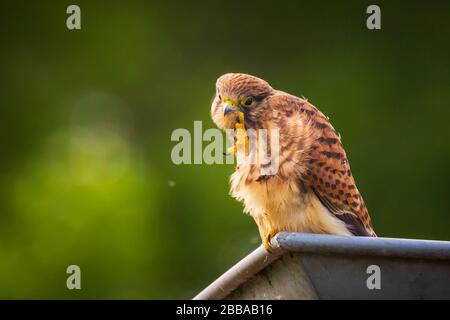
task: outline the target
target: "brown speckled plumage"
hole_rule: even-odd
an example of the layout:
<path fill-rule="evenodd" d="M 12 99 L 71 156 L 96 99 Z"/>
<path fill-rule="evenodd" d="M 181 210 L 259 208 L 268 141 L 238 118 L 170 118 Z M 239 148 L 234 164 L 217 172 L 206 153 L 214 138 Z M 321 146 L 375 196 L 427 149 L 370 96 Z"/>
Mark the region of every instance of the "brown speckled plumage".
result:
<path fill-rule="evenodd" d="M 245 114 L 245 129 L 279 129 L 280 141 L 279 160 L 279 171 L 274 175 L 261 175 L 261 164 L 239 164 L 231 178 L 231 192 L 233 196 L 244 203 L 246 212 L 252 215 L 258 225 L 262 238 L 280 231 L 323 233 L 346 235 L 375 236 L 367 209 L 354 181 L 348 160 L 339 135 L 330 123 L 327 117 L 311 104 L 305 100 L 274 89 L 264 80 L 245 74 L 226 74 L 218 79 L 216 96 L 211 109 L 213 121 L 222 129 L 233 128 L 238 118 L 236 113 L 224 116 L 222 108 L 223 100 L 239 101 L 245 97 L 252 96 L 255 102 L 251 107 L 241 109 Z"/>

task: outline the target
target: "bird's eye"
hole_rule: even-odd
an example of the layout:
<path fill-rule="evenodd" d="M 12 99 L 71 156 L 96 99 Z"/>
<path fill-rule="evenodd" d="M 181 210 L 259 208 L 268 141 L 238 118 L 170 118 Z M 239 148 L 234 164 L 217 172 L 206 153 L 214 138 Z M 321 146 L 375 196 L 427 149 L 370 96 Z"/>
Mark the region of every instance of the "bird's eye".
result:
<path fill-rule="evenodd" d="M 254 101 L 255 100 L 251 97 L 247 97 L 245 98 L 241 101 L 241 103 L 242 105 L 248 107 L 252 105 Z"/>

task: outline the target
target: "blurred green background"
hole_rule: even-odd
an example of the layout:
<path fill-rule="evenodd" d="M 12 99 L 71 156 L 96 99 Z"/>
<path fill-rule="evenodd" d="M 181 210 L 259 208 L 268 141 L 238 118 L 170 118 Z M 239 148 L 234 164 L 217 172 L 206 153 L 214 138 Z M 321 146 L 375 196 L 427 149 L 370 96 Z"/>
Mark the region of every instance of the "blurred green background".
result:
<path fill-rule="evenodd" d="M 241 205 L 228 196 L 228 177 L 234 170 L 232 165 L 174 165 L 171 161 L 171 132 L 178 127 L 193 130 L 193 120 L 202 120 L 204 129 L 213 127 L 209 112 L 216 78 L 225 72 L 246 72 L 262 77 L 275 87 L 299 96 L 303 95 L 327 114 L 342 136 L 358 185 L 366 200 L 377 233 L 381 236 L 450 240 L 450 128 L 450 50 L 449 1 L 376 1 L 382 11 L 382 31 L 370 31 L 366 27 L 368 1 L 280 1 L 243 2 L 239 1 L 179 2 L 111 1 L 1 1 L 0 69 L 1 73 L 0 132 L 0 298 L 190 298 L 259 244 L 257 229 L 251 218 L 243 214 Z M 82 31 L 69 31 L 66 27 L 66 9 L 69 4 L 79 4 L 82 14 Z M 82 272 L 82 290 L 66 290 L 66 267 L 72 264 L 80 265 Z"/>

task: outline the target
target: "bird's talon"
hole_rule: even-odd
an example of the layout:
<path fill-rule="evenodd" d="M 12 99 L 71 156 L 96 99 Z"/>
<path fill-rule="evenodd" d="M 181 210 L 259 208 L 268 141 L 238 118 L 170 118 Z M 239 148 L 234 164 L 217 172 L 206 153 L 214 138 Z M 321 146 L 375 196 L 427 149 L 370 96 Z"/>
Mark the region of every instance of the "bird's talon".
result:
<path fill-rule="evenodd" d="M 244 126 L 244 113 L 240 111 L 239 113 L 238 111 L 238 115 L 239 121 L 242 125 L 243 128 Z"/>
<path fill-rule="evenodd" d="M 277 231 L 273 229 L 271 229 L 264 238 L 263 243 L 264 248 L 270 252 L 272 251 L 268 250 L 271 248 L 271 240 L 277 233 Z"/>
<path fill-rule="evenodd" d="M 266 250 L 269 250 L 270 248 L 270 240 L 268 236 L 270 235 L 266 236 L 264 240 L 263 241 L 263 245 Z"/>

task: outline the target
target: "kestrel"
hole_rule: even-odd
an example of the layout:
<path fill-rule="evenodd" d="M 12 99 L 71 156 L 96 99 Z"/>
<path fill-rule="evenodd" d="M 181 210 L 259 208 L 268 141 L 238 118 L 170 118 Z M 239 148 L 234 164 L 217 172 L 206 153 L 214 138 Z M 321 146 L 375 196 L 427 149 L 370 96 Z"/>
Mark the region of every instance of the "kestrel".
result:
<path fill-rule="evenodd" d="M 314 106 L 306 100 L 272 88 L 266 81 L 250 75 L 238 73 L 229 73 L 220 77 L 216 84 L 216 94 L 211 109 L 212 119 L 220 129 L 252 129 L 256 131 L 263 129 L 277 129 L 279 133 L 278 171 L 272 175 L 261 175 L 262 163 L 238 163 L 231 177 L 231 196 L 244 203 L 244 210 L 252 216 L 257 224 L 264 247 L 269 248 L 271 238 L 280 231 L 331 234 L 346 236 L 376 236 L 364 201 L 356 186 L 340 136 L 330 123 L 328 118 Z M 235 139 L 236 145 L 240 142 Z"/>

